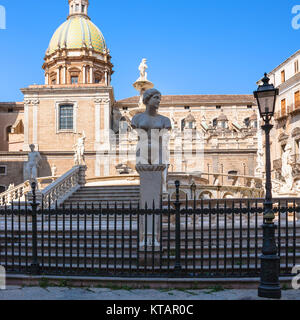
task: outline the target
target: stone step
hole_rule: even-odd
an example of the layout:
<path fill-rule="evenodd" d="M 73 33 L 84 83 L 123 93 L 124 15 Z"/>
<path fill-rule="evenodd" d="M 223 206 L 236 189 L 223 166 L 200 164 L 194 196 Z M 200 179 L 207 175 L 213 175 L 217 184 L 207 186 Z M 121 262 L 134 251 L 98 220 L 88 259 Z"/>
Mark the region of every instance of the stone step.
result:
<path fill-rule="evenodd" d="M 64 248 L 69 251 L 71 246 L 75 253 L 78 250 L 87 250 L 87 252 L 96 251 L 100 248 L 103 250 L 113 250 L 116 248 L 117 252 L 124 250 L 125 252 L 134 251 L 138 249 L 136 238 L 129 241 L 129 238 L 122 244 L 120 240 L 116 241 L 116 246 L 114 239 L 110 239 L 107 242 L 107 238 L 102 238 L 101 241 L 98 239 L 86 241 L 86 243 L 81 239 L 78 245 L 77 239 L 72 239 L 72 244 L 70 240 L 63 241 L 62 239 L 58 240 L 53 239 L 49 242 L 46 238 L 44 242 L 38 239 L 38 251 L 42 248 L 46 251 L 50 250 L 55 252 L 56 248 L 60 251 Z M 249 243 L 249 247 L 245 242 L 240 246 L 235 245 L 233 248 L 231 243 L 225 247 L 224 243 L 220 243 L 219 246 L 214 245 L 210 246 L 206 243 L 202 246 L 198 244 L 195 248 L 191 243 L 186 247 L 184 243 L 181 247 L 181 251 L 183 255 L 196 253 L 196 255 L 205 254 L 211 252 L 216 254 L 216 252 L 222 253 L 226 250 L 231 256 L 232 252 L 238 254 L 249 250 L 252 253 L 256 251 L 261 252 L 262 246 L 262 242 L 256 246 L 255 243 Z M 10 249 L 20 250 L 25 252 L 26 248 L 30 253 L 32 248 L 32 241 L 27 241 L 23 240 L 17 243 L 9 241 L 7 243 L 6 247 Z M 289 244 L 282 244 L 280 247 L 280 251 L 284 256 L 286 252 L 291 253 L 295 252 L 300 254 L 300 243 L 297 243 L 294 250 Z M 174 256 L 175 248 L 175 243 L 169 245 L 164 241 L 162 246 L 163 252 L 171 252 Z M 0 251 L 3 256 L 4 250 L 4 246 L 0 247 Z M 148 251 L 152 250 L 152 246 L 148 246 Z"/>
<path fill-rule="evenodd" d="M 95 263 L 94 265 L 89 262 L 85 264 L 81 262 L 78 266 L 75 262 L 72 265 L 66 262 L 65 265 L 63 263 L 53 264 L 49 265 L 45 260 L 44 266 L 40 269 L 44 273 L 53 273 L 62 272 L 66 270 L 76 274 L 111 274 L 122 272 L 137 272 L 140 274 L 148 273 L 160 275 L 164 272 L 169 273 L 174 271 L 175 261 L 170 261 L 170 265 L 160 266 L 158 260 L 158 267 L 156 264 L 153 268 L 150 261 L 146 267 L 141 261 L 138 267 L 134 260 L 129 264 L 113 264 L 110 260 L 108 264 L 102 262 L 101 265 Z M 187 265 L 187 269 L 183 263 L 182 267 L 182 271 L 190 273 L 191 276 L 194 272 L 200 275 L 206 275 L 222 273 L 226 270 L 226 274 L 237 273 L 235 274 L 244 273 L 253 273 L 257 271 L 256 265 L 254 264 L 247 265 L 247 264 L 231 266 L 227 264 L 226 269 L 224 264 L 214 265 L 208 266 L 210 265 L 202 266 L 197 264 L 195 269 L 192 264 Z M 13 265 L 12 262 L 8 262 L 6 266 L 7 271 L 14 270 L 14 271 L 29 270 L 30 264 L 27 265 L 26 262 L 22 261 L 19 266 Z M 282 272 L 290 273 L 293 265 L 289 263 L 288 268 L 285 263 L 281 263 L 280 268 Z"/>
<path fill-rule="evenodd" d="M 147 258 L 152 258 L 153 254 L 152 250 L 148 250 L 147 253 L 143 250 L 139 251 L 139 256 L 136 250 L 132 250 L 131 255 L 129 252 L 115 251 L 111 248 L 107 254 L 106 249 L 101 250 L 100 255 L 98 250 L 94 250 L 94 252 L 86 250 L 80 250 L 79 254 L 76 250 L 72 250 L 72 256 L 69 249 L 66 247 L 65 252 L 61 249 L 56 252 L 56 250 L 51 250 L 49 255 L 48 250 L 44 249 L 44 255 L 42 255 L 42 251 L 38 249 L 38 258 L 40 262 L 43 260 L 47 262 L 51 261 L 52 264 L 64 262 L 68 263 L 71 259 L 74 261 L 80 261 L 84 260 L 90 263 L 93 259 L 96 264 L 96 261 L 101 259 L 103 262 L 109 260 L 116 260 L 118 264 L 122 263 L 122 260 L 126 261 L 133 260 L 147 256 Z M 241 254 L 234 254 L 234 256 L 228 251 L 226 255 L 221 252 L 218 255 L 215 251 L 210 254 L 202 254 L 204 255 L 196 254 L 194 255 L 190 253 L 186 255 L 181 253 L 181 260 L 189 264 L 195 261 L 196 265 L 208 265 L 210 262 L 216 264 L 223 264 L 225 260 L 237 265 L 249 264 L 253 264 L 260 259 L 260 253 L 256 254 L 250 252 L 249 255 L 245 252 Z M 32 254 L 31 249 L 27 254 L 23 251 L 16 250 L 12 251 L 7 251 L 6 255 L 2 254 L 0 256 L 0 261 L 13 261 L 17 262 L 32 258 Z M 165 251 L 161 252 L 154 252 L 155 258 L 161 260 L 163 265 L 168 264 L 168 261 L 175 261 L 175 252 L 172 251 L 170 255 Z M 300 253 L 293 254 L 293 253 L 281 254 L 281 262 L 285 264 L 293 263 L 298 264 L 300 261 Z"/>
<path fill-rule="evenodd" d="M 78 205 L 82 210 L 87 204 L 91 209 L 93 206 L 98 206 L 99 202 L 104 203 L 110 207 L 115 207 L 117 202 L 117 208 L 122 208 L 123 202 L 126 209 L 130 207 L 130 203 L 137 208 L 139 203 L 140 195 L 140 186 L 85 186 L 80 189 L 68 198 L 64 203 L 65 206 Z"/>

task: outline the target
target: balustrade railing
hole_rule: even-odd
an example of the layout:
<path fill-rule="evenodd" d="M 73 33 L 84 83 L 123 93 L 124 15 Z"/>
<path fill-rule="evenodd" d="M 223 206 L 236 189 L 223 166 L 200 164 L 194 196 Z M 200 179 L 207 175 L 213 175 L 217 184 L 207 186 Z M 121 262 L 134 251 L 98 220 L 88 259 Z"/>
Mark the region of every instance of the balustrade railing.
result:
<path fill-rule="evenodd" d="M 0 195 L 0 206 L 10 205 L 11 204 L 15 201 L 21 200 L 23 198 L 25 201 L 25 196 L 30 190 L 30 185 L 29 181 L 25 181 L 25 182 L 15 187 L 10 188 L 6 191 L 1 194 Z"/>
<path fill-rule="evenodd" d="M 31 191 L 30 180 L 29 182 L 28 180 L 23 183 L 17 186 L 12 187 L 0 194 L 0 206 L 6 206 L 10 205 L 15 202 L 22 202 L 26 201 L 27 194 Z M 54 181 L 58 178 L 56 177 L 39 177 L 41 178 L 37 178 L 38 188 L 40 190 L 41 190 L 44 184 L 49 184 L 49 181 Z"/>
<path fill-rule="evenodd" d="M 43 208 L 53 208 L 53 207 L 61 204 L 82 186 L 85 185 L 85 176 L 86 166 L 77 166 L 74 167 L 43 190 L 39 193 L 37 193 L 37 200 L 41 203 Z"/>

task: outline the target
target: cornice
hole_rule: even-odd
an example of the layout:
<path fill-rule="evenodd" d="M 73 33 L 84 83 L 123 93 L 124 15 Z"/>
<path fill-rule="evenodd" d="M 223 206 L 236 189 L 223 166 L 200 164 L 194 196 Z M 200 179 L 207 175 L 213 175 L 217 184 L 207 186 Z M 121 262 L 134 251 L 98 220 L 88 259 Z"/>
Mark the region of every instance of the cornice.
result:
<path fill-rule="evenodd" d="M 20 89 L 23 94 L 54 94 L 52 93 L 62 94 L 66 93 L 67 94 L 73 93 L 73 94 L 86 92 L 93 93 L 102 93 L 113 92 L 113 87 L 111 86 L 105 86 L 92 84 L 90 84 L 85 85 L 72 85 L 74 86 L 66 85 L 48 85 L 34 86 Z"/>

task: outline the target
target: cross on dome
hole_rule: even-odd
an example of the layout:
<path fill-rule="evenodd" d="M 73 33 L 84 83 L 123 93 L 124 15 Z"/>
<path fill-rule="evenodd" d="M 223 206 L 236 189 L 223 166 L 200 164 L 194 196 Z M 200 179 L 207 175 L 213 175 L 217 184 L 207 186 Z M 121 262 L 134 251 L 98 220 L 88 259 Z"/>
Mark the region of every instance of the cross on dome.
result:
<path fill-rule="evenodd" d="M 88 15 L 88 12 L 89 0 L 69 0 L 69 14 L 72 15 Z"/>

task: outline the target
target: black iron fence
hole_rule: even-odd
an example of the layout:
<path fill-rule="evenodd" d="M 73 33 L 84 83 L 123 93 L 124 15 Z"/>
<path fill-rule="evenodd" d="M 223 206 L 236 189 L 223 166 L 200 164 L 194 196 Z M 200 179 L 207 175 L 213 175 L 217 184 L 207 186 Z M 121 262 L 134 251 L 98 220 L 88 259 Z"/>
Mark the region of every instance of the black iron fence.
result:
<path fill-rule="evenodd" d="M 27 204 L 3 208 L 0 212 L 0 265 L 4 266 L 8 273 L 16 273 L 68 275 L 126 276 L 176 277 L 244 277 L 259 276 L 262 245 L 263 199 L 238 199 L 190 201 L 180 201 L 178 185 L 176 201 L 161 202 L 159 209 L 152 205 L 143 210 L 138 207 L 134 208 L 128 203 L 116 204 L 112 207 L 107 204 L 100 203 L 82 207 L 78 205 L 37 210 L 34 201 L 32 205 Z M 293 267 L 300 262 L 300 229 L 299 218 L 300 210 L 300 199 L 275 199 L 274 210 L 276 217 L 278 250 L 281 258 L 280 275 L 290 275 Z"/>

